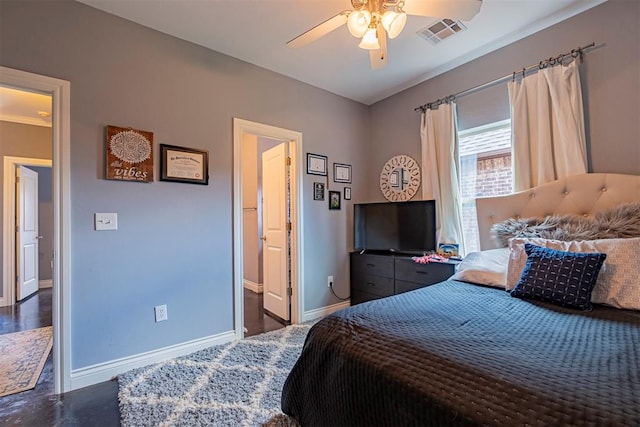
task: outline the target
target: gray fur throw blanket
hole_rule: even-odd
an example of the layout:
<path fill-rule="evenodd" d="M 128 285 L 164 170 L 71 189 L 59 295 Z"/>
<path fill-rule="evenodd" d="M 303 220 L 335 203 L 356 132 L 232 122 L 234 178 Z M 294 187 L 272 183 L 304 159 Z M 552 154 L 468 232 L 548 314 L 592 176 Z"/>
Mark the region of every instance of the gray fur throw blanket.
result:
<path fill-rule="evenodd" d="M 499 223 L 494 224 L 491 229 L 492 236 L 499 246 L 507 248 L 509 239 L 513 237 L 528 238 L 541 238 L 568 241 L 606 239 L 611 238 L 625 238 L 640 237 L 640 202 L 633 202 L 619 205 L 597 213 L 592 217 L 586 217 L 574 215 L 554 215 L 541 218 L 508 219 Z"/>

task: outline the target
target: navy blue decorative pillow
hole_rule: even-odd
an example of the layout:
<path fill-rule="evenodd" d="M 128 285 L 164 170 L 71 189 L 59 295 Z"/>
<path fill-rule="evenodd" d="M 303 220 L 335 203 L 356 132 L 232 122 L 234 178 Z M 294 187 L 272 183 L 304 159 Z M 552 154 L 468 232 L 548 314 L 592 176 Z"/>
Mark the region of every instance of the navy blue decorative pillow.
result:
<path fill-rule="evenodd" d="M 606 257 L 605 253 L 579 253 L 567 252 L 541 247 L 526 243 L 525 250 L 528 256 L 524 270 L 519 281 L 511 292 L 511 296 L 520 298 L 540 300 L 567 307 L 583 310 L 591 310 L 591 294 L 595 285 L 600 270 Z"/>

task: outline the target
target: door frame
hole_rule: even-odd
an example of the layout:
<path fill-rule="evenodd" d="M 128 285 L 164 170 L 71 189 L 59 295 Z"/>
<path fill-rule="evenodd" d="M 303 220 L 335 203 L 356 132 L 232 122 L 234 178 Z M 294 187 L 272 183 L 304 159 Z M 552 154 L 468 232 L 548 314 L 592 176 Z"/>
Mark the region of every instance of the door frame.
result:
<path fill-rule="evenodd" d="M 0 66 L 0 84 L 18 89 L 49 94 L 52 96 L 52 174 L 54 217 L 54 227 L 53 246 L 54 250 L 52 279 L 53 283 L 52 319 L 53 329 L 53 359 L 54 393 L 59 394 L 70 390 L 71 368 L 71 306 L 70 302 L 71 278 L 71 256 L 70 185 L 70 82 L 63 80 Z"/>
<path fill-rule="evenodd" d="M 298 324 L 304 312 L 304 288 L 300 279 L 304 276 L 304 261 L 302 256 L 303 240 L 303 169 L 302 165 L 303 155 L 302 133 L 295 131 L 233 117 L 233 268 L 234 330 L 236 338 L 240 339 L 244 336 L 243 238 L 242 203 L 242 168 L 243 140 L 245 135 L 251 135 L 260 136 L 289 143 L 289 157 L 291 157 L 290 182 L 290 204 L 292 228 L 291 233 L 291 285 L 292 289 L 291 304 L 291 324 Z"/>
<path fill-rule="evenodd" d="M 16 178 L 15 173 L 17 166 L 25 166 L 52 167 L 52 160 L 47 159 L 4 156 L 3 216 L 3 268 L 4 272 L 3 283 L 3 293 L 0 299 L 0 307 L 13 305 L 15 303 L 16 291 L 16 262 L 15 233 L 11 232 L 5 232 L 5 230 L 16 230 Z"/>

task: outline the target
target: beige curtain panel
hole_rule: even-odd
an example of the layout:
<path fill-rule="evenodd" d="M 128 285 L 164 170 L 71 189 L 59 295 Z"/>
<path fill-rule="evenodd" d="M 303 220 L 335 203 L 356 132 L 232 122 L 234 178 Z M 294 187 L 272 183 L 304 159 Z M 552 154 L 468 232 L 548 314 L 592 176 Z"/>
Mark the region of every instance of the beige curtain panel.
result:
<path fill-rule="evenodd" d="M 460 193 L 458 163 L 458 138 L 455 103 L 451 102 L 447 104 L 441 104 L 437 110 L 428 109 L 422 114 L 420 131 L 422 151 L 422 196 L 424 200 L 436 199 L 437 238 L 439 243 L 457 243 L 461 254 L 465 253 L 462 225 L 462 211 Z"/>
<path fill-rule="evenodd" d="M 514 191 L 520 191 L 568 176 L 587 172 L 586 145 L 583 105 L 578 65 L 575 60 L 567 65 L 562 65 L 541 69 L 534 75 L 526 77 L 519 81 L 510 81 L 508 85 L 511 113 Z"/>

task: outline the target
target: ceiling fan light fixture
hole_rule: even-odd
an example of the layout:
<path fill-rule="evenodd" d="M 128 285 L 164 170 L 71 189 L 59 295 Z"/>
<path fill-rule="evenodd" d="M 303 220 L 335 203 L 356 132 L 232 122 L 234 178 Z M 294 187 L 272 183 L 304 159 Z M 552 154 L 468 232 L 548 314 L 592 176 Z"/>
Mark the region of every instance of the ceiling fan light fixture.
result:
<path fill-rule="evenodd" d="M 374 27 L 370 27 L 365 33 L 359 45 L 360 48 L 370 50 L 380 49 L 380 46 L 377 34 L 377 29 Z"/>
<path fill-rule="evenodd" d="M 405 12 L 386 11 L 382 16 L 381 20 L 382 24 L 388 35 L 390 39 L 393 39 L 399 35 L 402 31 L 405 26 L 407 20 L 407 16 Z"/>
<path fill-rule="evenodd" d="M 356 10 L 349 14 L 347 22 L 347 26 L 351 34 L 355 37 L 359 38 L 364 36 L 366 32 L 369 27 L 371 20 L 371 13 L 367 10 Z"/>

